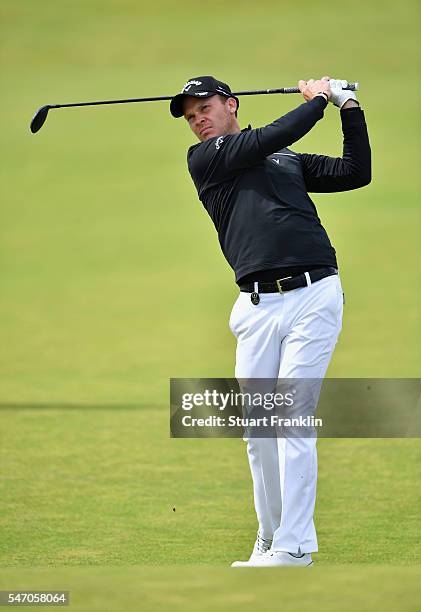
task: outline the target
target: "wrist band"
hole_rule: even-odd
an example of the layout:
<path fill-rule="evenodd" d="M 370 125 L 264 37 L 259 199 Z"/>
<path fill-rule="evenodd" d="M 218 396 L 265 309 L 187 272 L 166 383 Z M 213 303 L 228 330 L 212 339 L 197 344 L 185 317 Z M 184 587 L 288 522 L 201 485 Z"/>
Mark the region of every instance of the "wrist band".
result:
<path fill-rule="evenodd" d="M 329 100 L 327 93 L 323 92 L 319 92 L 315 95 L 321 95 L 325 96 L 326 102 L 330 101 Z"/>

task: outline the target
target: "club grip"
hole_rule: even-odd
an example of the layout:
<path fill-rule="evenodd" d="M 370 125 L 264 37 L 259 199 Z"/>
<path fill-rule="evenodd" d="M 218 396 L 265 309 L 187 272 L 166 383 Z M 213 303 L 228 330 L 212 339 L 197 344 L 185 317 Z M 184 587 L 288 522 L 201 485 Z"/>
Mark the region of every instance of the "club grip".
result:
<path fill-rule="evenodd" d="M 359 89 L 359 84 L 360 83 L 357 82 L 353 83 L 347 83 L 347 85 L 341 89 L 345 90 L 356 91 Z M 300 93 L 300 91 L 298 87 L 292 87 L 288 88 L 284 88 L 284 93 Z"/>

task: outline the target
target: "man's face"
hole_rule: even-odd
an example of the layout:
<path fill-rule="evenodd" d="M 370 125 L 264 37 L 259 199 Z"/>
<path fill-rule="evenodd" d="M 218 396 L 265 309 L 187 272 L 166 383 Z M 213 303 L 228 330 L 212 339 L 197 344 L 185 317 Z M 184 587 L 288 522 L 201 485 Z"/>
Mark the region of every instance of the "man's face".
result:
<path fill-rule="evenodd" d="M 186 97 L 183 104 L 184 116 L 188 122 L 191 129 L 200 141 L 204 141 L 211 138 L 230 133 L 233 127 L 233 119 L 235 116 L 236 103 L 233 98 L 225 99 L 218 95 L 215 95 L 207 98 Z"/>

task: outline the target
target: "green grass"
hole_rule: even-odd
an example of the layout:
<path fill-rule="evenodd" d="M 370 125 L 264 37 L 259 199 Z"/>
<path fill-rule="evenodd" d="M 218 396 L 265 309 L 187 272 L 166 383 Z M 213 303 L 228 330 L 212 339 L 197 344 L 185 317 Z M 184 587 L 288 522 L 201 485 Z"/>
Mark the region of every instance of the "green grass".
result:
<path fill-rule="evenodd" d="M 1 409 L 0 416 L 3 434 L 1 461 L 3 476 L 0 491 L 0 526 L 2 537 L 0 548 L 0 566 L 27 567 L 69 565 L 143 565 L 176 564 L 228 565 L 236 558 L 245 557 L 252 545 L 256 528 L 244 442 L 234 439 L 185 440 L 168 438 L 168 410 L 146 406 L 136 407 L 36 407 Z M 419 521 L 421 502 L 418 483 L 421 448 L 418 440 L 325 440 L 319 440 L 320 475 L 316 519 L 319 528 L 320 552 L 316 559 L 319 565 L 389 563 L 395 565 L 420 564 Z"/>
<path fill-rule="evenodd" d="M 3 1 L 0 10 L 2 111 L 1 115 L 0 342 L 0 580 L 4 588 L 48 585 L 55 581 L 73 590 L 77 609 L 119 609 L 118 593 L 129 608 L 140 596 L 145 609 L 170 606 L 174 609 L 234 609 L 283 602 L 291 611 L 303 605 L 329 610 L 379 609 L 386 601 L 391 609 L 415 609 L 415 587 L 419 581 L 420 445 L 418 440 L 319 440 L 320 474 L 316 515 L 320 545 L 315 573 L 304 582 L 293 573 L 234 575 L 220 567 L 249 552 L 255 527 L 245 446 L 239 440 L 169 440 L 168 423 L 169 377 L 232 377 L 235 345 L 227 324 L 236 293 L 232 274 L 221 255 L 214 229 L 198 200 L 186 169 L 185 153 L 193 138 L 184 122 L 171 119 L 166 103 L 53 110 L 39 134 L 29 134 L 30 116 L 43 104 L 176 93 L 190 76 L 214 74 L 238 90 L 293 85 L 298 79 L 327 74 L 361 82 L 359 97 L 366 114 L 373 151 L 373 183 L 357 192 L 313 196 L 319 212 L 336 248 L 346 295 L 344 328 L 328 374 L 333 377 L 416 377 L 420 375 L 420 281 L 419 143 L 416 128 L 419 87 L 412 84 L 418 59 L 417 3 L 407 0 L 333 4 L 323 0 L 214 3 L 204 6 L 190 1 L 143 3 L 133 0 Z M 300 103 L 298 96 L 262 96 L 242 100 L 239 121 L 261 126 Z M 295 146 L 296 150 L 338 155 L 342 149 L 337 109 L 329 108 L 323 121 Z"/>
<path fill-rule="evenodd" d="M 178 611 L 196 611 L 211 612 L 218 610 L 230 612 L 234 610 L 250 611 L 259 610 L 267 611 L 282 608 L 292 612 L 304 612 L 317 610 L 353 612 L 359 610 L 366 612 L 383 609 L 413 612 L 419 610 L 419 588 L 420 568 L 396 568 L 380 566 L 370 568 L 342 566 L 308 569 L 304 581 L 302 572 L 289 568 L 280 572 L 276 569 L 234 571 L 224 568 L 209 567 L 205 569 L 198 567 L 177 568 L 167 566 L 151 568 L 147 567 L 127 568 L 64 568 L 54 569 L 4 570 L 0 579 L 0 589 L 70 590 L 70 607 L 81 612 L 94 612 L 106 610 L 120 610 L 153 612 L 160 608 Z M 401 585 L 398 591 L 395 586 L 397 582 Z M 40 609 L 29 606 L 28 610 Z"/>

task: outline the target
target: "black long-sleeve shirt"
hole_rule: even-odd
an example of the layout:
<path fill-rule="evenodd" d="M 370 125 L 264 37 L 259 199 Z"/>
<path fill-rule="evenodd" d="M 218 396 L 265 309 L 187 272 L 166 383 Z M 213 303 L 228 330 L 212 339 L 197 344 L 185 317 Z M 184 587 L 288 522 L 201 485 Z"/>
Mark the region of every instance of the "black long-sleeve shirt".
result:
<path fill-rule="evenodd" d="M 333 192 L 355 189 L 368 184 L 371 179 L 371 154 L 363 110 L 357 107 L 340 111 L 344 137 L 342 158 L 296 153 L 287 148 L 307 133 L 322 116 L 327 103 L 324 97 L 317 96 L 267 126 L 209 139 L 191 147 L 188 152 L 188 166 L 200 199 L 210 216 L 217 230 L 220 244 L 227 261 L 234 270 L 237 283 L 253 273 L 282 268 L 325 266 L 337 267 L 335 252 L 321 223 L 308 192 Z"/>

